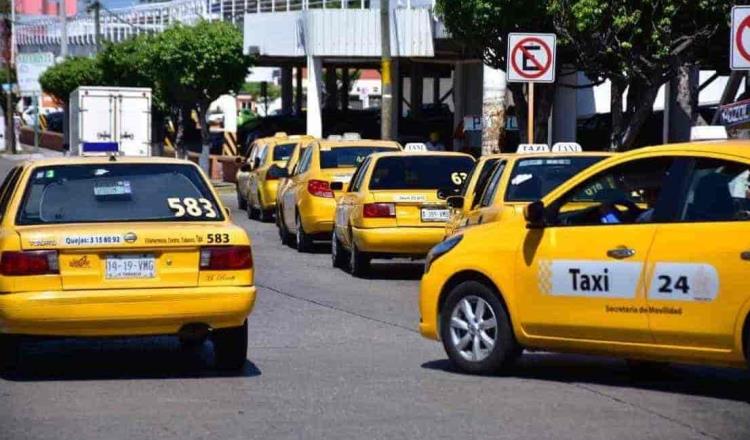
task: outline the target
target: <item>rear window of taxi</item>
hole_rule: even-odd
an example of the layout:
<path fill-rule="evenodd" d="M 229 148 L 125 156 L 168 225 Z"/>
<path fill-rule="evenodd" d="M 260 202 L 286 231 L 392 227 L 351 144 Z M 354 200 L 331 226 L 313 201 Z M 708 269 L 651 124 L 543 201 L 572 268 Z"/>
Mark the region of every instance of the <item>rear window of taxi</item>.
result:
<path fill-rule="evenodd" d="M 606 158 L 606 156 L 564 156 L 566 157 L 532 158 L 517 160 L 512 172 L 506 192 L 505 201 L 512 202 L 529 202 L 539 200 L 558 186 L 588 167 Z"/>
<path fill-rule="evenodd" d="M 194 166 L 179 164 L 112 164 L 98 164 L 45 166 L 32 169 L 16 221 L 18 225 L 144 221 L 222 221 L 224 217 L 205 180 Z"/>
<path fill-rule="evenodd" d="M 321 168 L 325 169 L 336 168 L 353 168 L 358 166 L 371 154 L 378 152 L 384 152 L 396 150 L 396 147 L 388 147 L 384 146 L 376 147 L 362 146 L 360 147 L 338 147 L 320 151 L 320 158 Z"/>
<path fill-rule="evenodd" d="M 448 188 L 459 188 L 470 173 L 475 163 L 472 158 L 461 156 L 434 156 L 421 155 L 415 156 L 382 157 L 377 161 L 370 180 L 369 189 L 374 190 L 408 189 L 421 190 L 433 190 Z"/>

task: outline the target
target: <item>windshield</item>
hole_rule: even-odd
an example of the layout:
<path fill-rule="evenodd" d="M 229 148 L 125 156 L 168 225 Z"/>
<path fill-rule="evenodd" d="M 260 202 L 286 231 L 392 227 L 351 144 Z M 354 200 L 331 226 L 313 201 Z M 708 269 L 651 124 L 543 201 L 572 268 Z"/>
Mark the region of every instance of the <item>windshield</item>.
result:
<path fill-rule="evenodd" d="M 288 143 L 286 144 L 280 144 L 275 147 L 273 153 L 273 161 L 287 161 L 291 156 L 297 143 Z"/>
<path fill-rule="evenodd" d="M 529 202 L 538 200 L 561 184 L 588 167 L 605 158 L 607 156 L 557 156 L 548 158 L 533 158 L 518 160 L 513 169 L 506 193 L 505 201 L 514 202 Z"/>
<path fill-rule="evenodd" d="M 420 155 L 418 156 L 397 156 L 380 158 L 374 168 L 370 182 L 369 188 L 373 190 L 406 189 L 459 189 L 475 164 L 472 158 L 460 156 L 434 156 Z"/>
<path fill-rule="evenodd" d="M 352 168 L 356 167 L 362 162 L 371 154 L 378 152 L 391 151 L 397 149 L 393 147 L 372 147 L 364 146 L 362 147 L 345 147 L 333 148 L 327 151 L 323 150 L 320 153 L 320 158 L 321 168 Z"/>
<path fill-rule="evenodd" d="M 72 223 L 140 221 L 184 221 L 205 220 L 216 221 L 223 220 L 223 214 L 204 179 L 195 166 L 178 164 L 104 164 L 53 166 L 35 168 L 32 172 L 17 219 L 17 225 Z"/>

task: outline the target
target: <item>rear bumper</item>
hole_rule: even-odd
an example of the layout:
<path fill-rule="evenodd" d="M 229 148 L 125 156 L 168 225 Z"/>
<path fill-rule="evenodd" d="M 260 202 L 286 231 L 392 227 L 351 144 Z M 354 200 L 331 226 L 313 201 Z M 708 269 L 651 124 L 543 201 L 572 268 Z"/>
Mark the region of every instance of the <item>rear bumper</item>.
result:
<path fill-rule="evenodd" d="M 426 255 L 432 247 L 444 239 L 445 231 L 444 224 L 433 227 L 402 227 L 365 229 L 353 228 L 353 239 L 359 249 L 364 252 L 411 255 Z"/>
<path fill-rule="evenodd" d="M 323 234 L 329 234 L 333 231 L 334 219 L 336 207 L 336 200 L 332 198 L 313 197 L 311 196 L 302 200 L 300 204 L 299 209 L 302 224 L 305 232 L 312 235 Z"/>
<path fill-rule="evenodd" d="M 173 289 L 137 289 L 41 292 L 21 292 L 0 295 L 0 333 L 46 336 L 127 336 L 176 334 L 184 324 L 202 323 L 214 328 L 236 327 L 242 324 L 253 308 L 256 296 L 255 286 L 225 287 L 204 287 Z"/>
<path fill-rule="evenodd" d="M 260 201 L 261 209 L 266 210 L 270 210 L 275 208 L 276 204 L 276 197 L 278 190 L 278 180 L 265 180 L 262 185 L 262 196 Z"/>

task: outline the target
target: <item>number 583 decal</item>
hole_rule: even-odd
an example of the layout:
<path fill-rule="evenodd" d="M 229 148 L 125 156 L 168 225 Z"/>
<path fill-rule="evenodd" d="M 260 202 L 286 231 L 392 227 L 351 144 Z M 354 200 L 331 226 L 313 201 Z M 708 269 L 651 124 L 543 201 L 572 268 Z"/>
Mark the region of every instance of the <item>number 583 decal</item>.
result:
<path fill-rule="evenodd" d="M 200 218 L 217 218 L 217 213 L 212 203 L 204 198 L 195 199 L 197 198 L 168 198 L 167 201 L 169 207 L 173 212 L 175 217 L 181 218 L 186 216 Z"/>

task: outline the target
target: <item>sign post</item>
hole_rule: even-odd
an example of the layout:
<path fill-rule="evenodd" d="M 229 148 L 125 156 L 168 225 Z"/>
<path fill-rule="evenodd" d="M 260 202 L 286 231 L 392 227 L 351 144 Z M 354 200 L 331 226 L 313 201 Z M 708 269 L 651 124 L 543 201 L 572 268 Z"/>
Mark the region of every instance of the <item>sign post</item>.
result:
<path fill-rule="evenodd" d="M 750 70 L 750 6 L 734 6 L 732 10 L 732 19 L 730 45 L 731 46 L 730 59 L 730 66 L 732 70 Z"/>
<path fill-rule="evenodd" d="M 528 84 L 528 122 L 527 131 L 528 143 L 534 143 L 534 83 L 554 83 L 555 79 L 556 44 L 556 34 L 509 33 L 508 38 L 507 69 L 507 82 L 524 82 Z"/>

